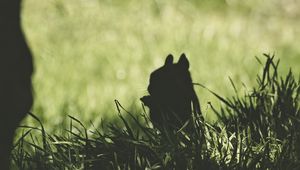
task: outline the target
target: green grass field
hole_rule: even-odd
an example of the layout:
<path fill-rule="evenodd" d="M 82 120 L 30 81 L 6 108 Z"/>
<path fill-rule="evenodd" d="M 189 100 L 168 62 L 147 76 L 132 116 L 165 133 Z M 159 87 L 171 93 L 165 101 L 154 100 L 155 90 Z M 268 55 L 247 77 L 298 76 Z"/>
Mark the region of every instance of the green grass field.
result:
<path fill-rule="evenodd" d="M 162 65 L 167 54 L 171 53 L 178 57 L 182 52 L 186 53 L 191 63 L 191 71 L 194 82 L 203 84 L 219 94 L 230 97 L 233 92 L 228 77 L 232 78 L 240 91 L 244 91 L 243 83 L 250 87 L 255 83 L 256 74 L 260 72 L 262 67 L 256 62 L 254 56 L 262 57 L 262 53 L 275 53 L 277 57 L 281 59 L 281 72 L 286 73 L 291 66 L 295 74 L 299 76 L 300 66 L 300 6 L 299 2 L 288 0 L 244 1 L 232 0 L 224 1 L 218 0 L 213 3 L 207 0 L 201 2 L 195 1 L 161 1 L 157 0 L 147 1 L 130 0 L 126 1 L 94 0 L 50 0 L 46 1 L 24 0 L 23 25 L 26 36 L 34 55 L 35 65 L 35 73 L 33 81 L 35 92 L 35 101 L 32 112 L 40 118 L 48 131 L 52 131 L 59 125 L 64 124 L 68 114 L 76 117 L 86 124 L 91 120 L 96 124 L 100 122 L 101 118 L 114 117 L 117 113 L 114 103 L 114 99 L 118 99 L 126 109 L 137 111 L 141 110 L 141 104 L 139 98 L 147 93 L 148 78 L 151 72 Z M 216 106 L 220 103 L 206 90 L 196 88 L 206 118 L 211 121 L 214 117 L 207 103 L 211 102 Z"/>
<path fill-rule="evenodd" d="M 21 126 L 22 132 L 20 137 L 16 139 L 12 153 L 12 169 L 48 170 L 57 169 L 105 169 L 109 170 L 156 169 L 196 170 L 200 169 L 219 170 L 257 170 L 289 169 L 298 170 L 300 166 L 300 134 L 299 130 L 300 120 L 300 80 L 295 78 L 293 73 L 289 72 L 287 76 L 282 76 L 278 69 L 278 62 L 271 56 L 265 55 L 264 70 L 257 78 L 257 85 L 249 92 L 245 91 L 243 95 L 236 94 L 232 99 L 225 99 L 213 92 L 212 93 L 224 104 L 221 109 L 213 109 L 215 114 L 218 115 L 218 121 L 211 123 L 205 120 L 199 112 L 193 112 L 185 123 L 176 128 L 175 117 L 170 120 L 166 116 L 159 119 L 149 119 L 145 112 L 137 113 L 128 112 L 120 103 L 116 101 L 116 106 L 118 110 L 117 122 L 104 122 L 91 128 L 86 127 L 81 121 L 68 115 L 69 126 L 64 129 L 65 134 L 49 134 L 38 117 L 33 114 L 29 114 L 34 121 L 39 122 L 39 126 Z M 161 114 L 171 113 L 167 111 Z"/>

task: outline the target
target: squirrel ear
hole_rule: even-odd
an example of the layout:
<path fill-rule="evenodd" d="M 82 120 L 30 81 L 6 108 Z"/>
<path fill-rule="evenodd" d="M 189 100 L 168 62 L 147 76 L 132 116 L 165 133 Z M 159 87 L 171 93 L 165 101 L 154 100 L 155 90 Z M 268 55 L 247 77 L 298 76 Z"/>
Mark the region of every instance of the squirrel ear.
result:
<path fill-rule="evenodd" d="M 173 58 L 172 54 L 169 54 L 166 58 L 164 66 L 170 65 L 173 64 Z"/>
<path fill-rule="evenodd" d="M 179 59 L 178 64 L 183 68 L 188 70 L 189 68 L 189 62 L 187 58 L 184 53 L 182 53 Z"/>

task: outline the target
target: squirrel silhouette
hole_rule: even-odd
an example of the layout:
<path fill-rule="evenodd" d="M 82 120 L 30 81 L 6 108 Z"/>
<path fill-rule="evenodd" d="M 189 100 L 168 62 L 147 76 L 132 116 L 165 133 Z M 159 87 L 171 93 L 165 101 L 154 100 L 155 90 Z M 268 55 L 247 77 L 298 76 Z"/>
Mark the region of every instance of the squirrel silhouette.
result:
<path fill-rule="evenodd" d="M 150 95 L 142 97 L 141 100 L 150 110 L 150 118 L 154 126 L 158 127 L 160 130 L 163 126 L 172 128 L 177 129 L 181 128 L 189 119 L 192 113 L 196 113 L 201 114 L 199 101 L 194 89 L 192 80 L 191 75 L 189 71 L 189 62 L 184 53 L 180 57 L 177 63 L 173 63 L 173 57 L 170 53 L 166 58 L 164 65 L 151 73 L 150 78 L 150 82 L 148 87 L 148 91 Z"/>

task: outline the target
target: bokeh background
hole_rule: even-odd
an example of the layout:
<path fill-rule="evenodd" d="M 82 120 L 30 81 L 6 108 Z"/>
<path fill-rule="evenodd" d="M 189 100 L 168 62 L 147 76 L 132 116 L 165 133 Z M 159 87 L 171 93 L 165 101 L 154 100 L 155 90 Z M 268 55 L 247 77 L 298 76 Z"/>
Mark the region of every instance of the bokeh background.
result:
<path fill-rule="evenodd" d="M 77 118 L 87 125 L 92 121 L 97 124 L 103 119 L 110 120 L 118 114 L 113 99 L 118 99 L 123 106 L 134 113 L 142 113 L 142 106 L 139 98 L 147 93 L 148 78 L 151 72 L 162 65 L 166 56 L 170 53 L 174 54 L 177 60 L 181 53 L 185 52 L 190 61 L 192 75 L 194 82 L 201 83 L 222 96 L 228 97 L 235 95 L 228 77 L 232 78 L 241 94 L 256 83 L 256 74 L 261 72 L 261 67 L 256 60 L 255 55 L 264 60 L 262 53 L 275 54 L 277 58 L 281 60 L 280 71 L 284 76 L 291 66 L 295 74 L 299 76 L 300 66 L 300 1 L 294 0 L 217 0 L 213 1 L 207 0 L 174 0 L 170 1 L 154 0 L 143 1 L 135 0 L 23 0 L 23 6 L 22 19 L 24 31 L 34 56 L 35 64 L 35 73 L 33 79 L 35 94 L 35 101 L 32 112 L 38 116 L 49 131 L 54 131 L 65 124 L 68 114 Z M 196 87 L 206 119 L 214 121 L 214 116 L 208 104 L 210 102 L 218 108 L 219 102 L 206 90 Z M 25 122 L 30 123 L 33 118 L 27 118 Z"/>

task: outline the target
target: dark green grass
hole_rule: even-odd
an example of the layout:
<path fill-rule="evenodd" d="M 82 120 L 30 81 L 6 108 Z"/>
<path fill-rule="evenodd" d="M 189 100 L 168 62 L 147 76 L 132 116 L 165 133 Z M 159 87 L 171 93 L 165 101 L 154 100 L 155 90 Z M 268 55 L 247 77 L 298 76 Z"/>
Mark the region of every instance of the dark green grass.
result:
<path fill-rule="evenodd" d="M 153 127 L 145 111 L 140 114 L 133 114 L 127 111 L 119 102 L 115 100 L 118 116 L 118 120 L 112 123 L 103 121 L 100 125 L 93 128 L 87 128 L 76 118 L 69 116 L 69 127 L 65 129 L 64 135 L 48 135 L 41 122 L 39 127 L 30 127 L 26 126 L 20 127 L 24 133 L 16 140 L 14 149 L 12 153 L 12 163 L 14 168 L 23 169 L 250 169 L 300 169 L 300 127 L 300 111 L 299 107 L 300 83 L 293 75 L 292 71 L 282 78 L 277 71 L 279 62 L 274 60 L 274 56 L 265 55 L 266 60 L 262 74 L 257 77 L 257 85 L 242 96 L 237 94 L 230 98 L 224 98 L 208 89 L 224 105 L 219 109 L 211 107 L 219 118 L 217 122 L 213 123 L 206 122 L 200 115 L 193 115 L 187 123 L 178 131 L 168 129 L 160 131 Z M 35 121 L 40 122 L 34 114 L 30 114 Z M 233 88 L 237 91 L 234 83 L 231 80 Z M 202 88 L 207 88 L 202 85 L 196 83 Z"/>

